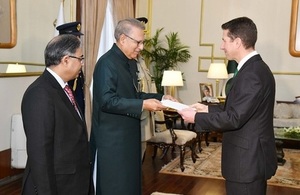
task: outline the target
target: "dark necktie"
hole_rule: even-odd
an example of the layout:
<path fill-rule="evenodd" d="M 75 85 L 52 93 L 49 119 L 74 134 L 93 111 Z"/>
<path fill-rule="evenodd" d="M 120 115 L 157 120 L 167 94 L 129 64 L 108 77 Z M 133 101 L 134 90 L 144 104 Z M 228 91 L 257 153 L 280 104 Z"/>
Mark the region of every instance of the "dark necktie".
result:
<path fill-rule="evenodd" d="M 77 112 L 80 113 L 76 103 L 74 95 L 69 85 L 66 85 L 64 88 L 65 92 L 66 91 L 71 102 Z"/>
<path fill-rule="evenodd" d="M 237 74 L 238 73 L 238 69 L 236 67 L 233 77 L 228 80 L 225 87 L 225 93 L 227 97 L 228 95 L 228 94 L 232 86 L 234 78 Z"/>
<path fill-rule="evenodd" d="M 238 74 L 238 69 L 236 67 L 234 74 L 233 78 L 234 77 Z"/>

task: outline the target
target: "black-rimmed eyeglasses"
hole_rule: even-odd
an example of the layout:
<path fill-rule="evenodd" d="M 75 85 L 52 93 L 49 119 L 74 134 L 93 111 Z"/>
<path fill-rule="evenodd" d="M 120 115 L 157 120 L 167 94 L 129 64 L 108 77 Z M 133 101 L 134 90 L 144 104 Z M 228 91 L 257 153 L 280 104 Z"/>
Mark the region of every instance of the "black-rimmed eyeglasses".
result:
<path fill-rule="evenodd" d="M 139 45 L 143 45 L 144 44 L 144 40 L 140 41 L 137 40 L 133 38 L 126 34 L 124 34 L 125 36 L 129 38 L 133 41 L 137 43 L 138 47 Z"/>
<path fill-rule="evenodd" d="M 85 58 L 83 56 L 79 57 L 69 55 L 70 58 L 73 58 L 78 59 L 83 65 L 83 61 Z"/>

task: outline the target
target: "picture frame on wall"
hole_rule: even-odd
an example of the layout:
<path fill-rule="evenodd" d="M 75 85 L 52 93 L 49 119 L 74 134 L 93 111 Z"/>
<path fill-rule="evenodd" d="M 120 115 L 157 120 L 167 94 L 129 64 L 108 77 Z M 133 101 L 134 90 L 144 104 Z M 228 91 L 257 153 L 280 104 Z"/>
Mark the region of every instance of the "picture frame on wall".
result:
<path fill-rule="evenodd" d="M 202 101 L 206 101 L 214 97 L 213 88 L 213 87 L 212 83 L 199 83 L 200 91 L 201 102 Z"/>
<path fill-rule="evenodd" d="M 1 1 L 0 2 L 0 24 L 1 28 L 0 39 L 0 48 L 13 48 L 16 44 L 17 38 L 16 11 L 16 0 L 3 0 Z"/>
<path fill-rule="evenodd" d="M 296 57 L 300 57 L 300 16 L 298 7 L 299 5 L 299 0 L 292 0 L 291 11 L 290 31 L 289 42 L 289 51 L 292 56 Z"/>

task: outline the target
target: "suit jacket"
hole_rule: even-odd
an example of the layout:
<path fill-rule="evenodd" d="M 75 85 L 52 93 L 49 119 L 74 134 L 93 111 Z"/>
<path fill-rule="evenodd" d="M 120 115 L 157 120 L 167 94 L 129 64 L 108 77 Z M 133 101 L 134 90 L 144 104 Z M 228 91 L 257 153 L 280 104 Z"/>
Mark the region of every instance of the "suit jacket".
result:
<path fill-rule="evenodd" d="M 89 147 L 87 131 L 85 121 L 81 119 L 71 103 L 67 95 L 54 77 L 46 70 L 41 76 L 28 87 L 23 97 L 21 108 L 24 128 L 27 139 L 27 150 L 28 158 L 23 179 L 22 194 L 28 195 L 35 194 L 49 195 L 68 194 L 85 195 L 89 194 L 91 169 L 90 168 Z"/>
<path fill-rule="evenodd" d="M 142 110 L 143 100 L 149 98 L 161 99 L 163 95 L 155 94 L 148 94 L 138 91 L 137 74 L 137 69 L 135 60 L 129 60 L 119 48 L 114 44 L 112 48 L 98 60 L 94 72 L 93 78 L 94 82 L 93 87 L 93 109 L 92 120 L 91 143 L 94 149 L 97 150 L 97 186 L 96 188 L 97 194 L 106 195 L 137 195 L 141 194 L 141 134 L 140 121 Z"/>
<path fill-rule="evenodd" d="M 197 113 L 195 119 L 196 125 L 196 129 L 207 129 L 223 131 L 222 148 L 222 173 L 225 179 L 234 182 L 251 182 L 258 179 L 268 179 L 275 174 L 277 167 L 277 160 L 274 133 L 273 124 L 273 113 L 275 98 L 275 81 L 273 75 L 268 67 L 259 55 L 255 55 L 248 60 L 242 67 L 234 79 L 223 109 L 213 106 L 209 106 L 209 113 Z"/>

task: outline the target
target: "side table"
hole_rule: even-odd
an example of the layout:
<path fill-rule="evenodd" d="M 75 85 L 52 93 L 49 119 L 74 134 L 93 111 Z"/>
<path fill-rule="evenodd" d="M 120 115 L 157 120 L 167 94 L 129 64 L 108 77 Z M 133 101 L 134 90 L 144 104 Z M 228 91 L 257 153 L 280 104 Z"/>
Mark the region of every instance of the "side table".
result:
<path fill-rule="evenodd" d="M 283 128 L 276 127 L 274 128 L 275 142 L 276 146 L 277 156 L 278 165 L 285 165 L 283 164 L 287 161 L 284 158 L 284 152 L 283 150 L 284 142 L 293 142 L 299 144 L 300 140 L 300 139 L 288 137 L 285 136 L 285 132 Z"/>

